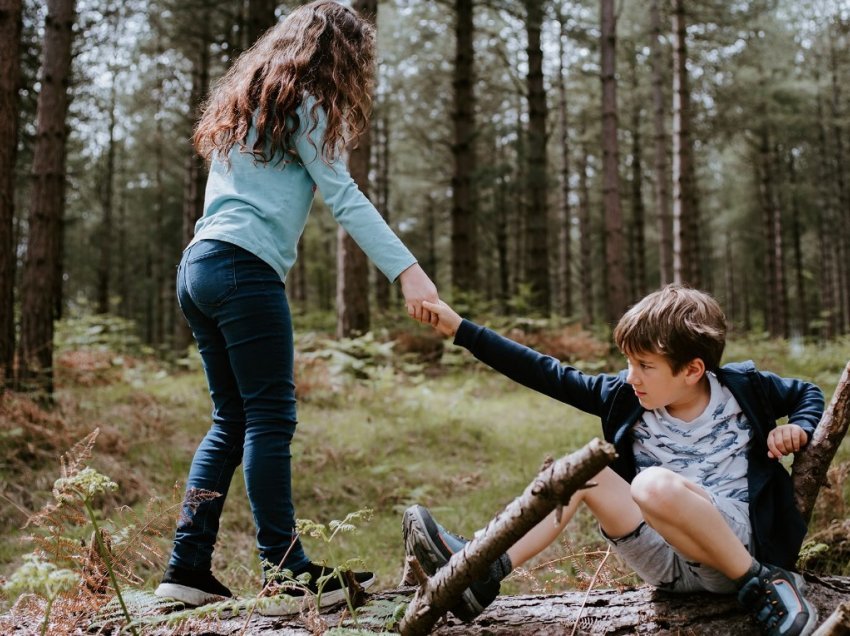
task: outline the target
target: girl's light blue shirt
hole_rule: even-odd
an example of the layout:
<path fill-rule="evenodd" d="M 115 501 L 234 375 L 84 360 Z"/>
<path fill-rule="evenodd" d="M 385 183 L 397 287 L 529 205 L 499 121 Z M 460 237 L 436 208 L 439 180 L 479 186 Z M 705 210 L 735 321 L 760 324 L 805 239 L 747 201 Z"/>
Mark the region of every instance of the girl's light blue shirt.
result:
<path fill-rule="evenodd" d="M 318 127 L 309 134 L 316 147 L 305 134 L 312 126 L 308 111 L 315 100 L 308 95 L 298 108 L 299 128 L 293 139 L 297 156 L 276 157 L 271 163 L 260 163 L 236 146 L 229 153 L 229 167 L 217 157 L 213 157 L 206 186 L 204 212 L 195 225 L 195 235 L 189 245 L 205 239 L 221 240 L 234 244 L 254 254 L 269 264 L 284 282 L 297 257 L 297 243 L 305 227 L 316 189 L 320 191 L 335 219 L 352 237 L 370 259 L 391 282 L 417 260 L 390 228 L 369 200 L 357 187 L 341 157 L 328 164 L 322 159 L 320 151 L 326 125 L 325 113 L 320 108 Z M 256 133 L 253 128 L 247 139 L 248 148 L 252 146 Z"/>

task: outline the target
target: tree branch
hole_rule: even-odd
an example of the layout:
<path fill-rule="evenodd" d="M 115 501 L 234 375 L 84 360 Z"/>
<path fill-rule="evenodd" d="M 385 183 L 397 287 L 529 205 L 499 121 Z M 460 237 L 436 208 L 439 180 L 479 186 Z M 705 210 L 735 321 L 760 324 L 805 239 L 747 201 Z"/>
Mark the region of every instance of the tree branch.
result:
<path fill-rule="evenodd" d="M 494 560 L 542 520 L 558 505 L 567 503 L 571 496 L 615 457 L 614 446 L 595 438 L 582 449 L 560 459 L 541 471 L 524 492 L 491 521 L 482 533 L 467 544 L 463 550 L 453 555 L 449 562 L 419 588 L 408 608 L 399 629 L 403 636 L 416 636 L 428 634 L 437 622 L 456 601 L 471 582 L 484 576 Z"/>
<path fill-rule="evenodd" d="M 826 475 L 832 461 L 850 425 L 850 362 L 848 362 L 836 388 L 831 401 L 814 432 L 813 436 L 804 450 L 796 454 L 793 464 L 792 475 L 797 506 L 807 522 L 810 520 L 815 501 L 821 487 L 826 481 Z"/>

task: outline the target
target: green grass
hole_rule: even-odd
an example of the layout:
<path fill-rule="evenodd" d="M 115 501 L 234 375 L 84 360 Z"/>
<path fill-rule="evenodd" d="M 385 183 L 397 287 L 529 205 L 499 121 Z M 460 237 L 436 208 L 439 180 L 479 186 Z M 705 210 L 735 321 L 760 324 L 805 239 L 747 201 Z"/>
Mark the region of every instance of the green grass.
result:
<path fill-rule="evenodd" d="M 294 497 L 298 516 L 324 523 L 363 508 L 372 508 L 375 516 L 355 534 L 343 535 L 330 547 L 305 539 L 307 553 L 316 560 L 359 557 L 378 574 L 378 589 L 394 588 L 401 576 L 403 559 L 400 522 L 403 509 L 414 502 L 428 505 L 444 525 L 468 537 L 524 489 L 547 456 L 569 454 L 600 433 L 597 419 L 512 383 L 463 355 L 464 364 L 447 366 L 428 374 L 408 373 L 386 366 L 373 371 L 371 379 L 356 379 L 343 373 L 327 386 L 317 388 L 299 403 L 299 423 L 293 446 Z M 151 495 L 166 496 L 175 482 L 184 483 L 193 451 L 209 426 L 209 396 L 197 359 L 187 369 L 164 369 L 150 363 L 125 370 L 108 383 L 90 386 L 67 384 L 60 389 L 63 414 L 68 423 L 68 445 L 99 424 L 105 430 L 92 464 L 122 486 L 111 505 L 128 504 L 140 509 Z M 731 342 L 725 360 L 752 358 L 762 368 L 819 382 L 829 398 L 850 353 L 847 339 L 824 346 L 791 347 L 787 343 L 753 340 Z M 254 595 L 259 589 L 261 575 L 254 545 L 254 526 L 239 473 L 228 497 L 214 560 L 215 573 L 241 595 Z M 563 541 L 538 557 L 536 564 L 559 560 L 559 565 L 542 567 L 532 576 L 514 576 L 504 588 L 510 593 L 577 585 L 594 570 L 601 557 L 583 555 L 603 545 L 591 517 L 582 512 L 568 528 Z M 28 504 L 35 508 L 48 499 L 51 481 L 58 475 L 58 460 L 29 468 L 27 474 L 0 471 L 4 484 L 24 479 L 36 490 Z M 0 574 L 9 574 L 29 547 L 16 541 L 23 520 L 9 511 L 2 516 L 4 541 L 0 554 Z M 154 585 L 162 570 L 139 571 L 149 587 Z M 835 463 L 850 461 L 850 443 L 844 442 Z M 163 537 L 160 544 L 167 555 L 171 537 Z M 457 351 L 445 359 L 458 361 Z"/>

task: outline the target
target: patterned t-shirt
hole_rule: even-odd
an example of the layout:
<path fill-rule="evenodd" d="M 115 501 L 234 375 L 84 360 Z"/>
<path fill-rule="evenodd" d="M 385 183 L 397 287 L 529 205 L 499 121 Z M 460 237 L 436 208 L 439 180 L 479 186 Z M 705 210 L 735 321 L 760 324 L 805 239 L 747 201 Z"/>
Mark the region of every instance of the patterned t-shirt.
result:
<path fill-rule="evenodd" d="M 714 496 L 736 500 L 744 503 L 748 502 L 747 457 L 752 438 L 751 426 L 730 391 L 719 382 L 714 374 L 707 373 L 710 385 L 710 401 L 703 413 L 689 423 L 670 415 L 665 408 L 646 411 L 632 429 L 633 445 L 637 471 L 653 466 L 664 467 L 699 485 Z"/>

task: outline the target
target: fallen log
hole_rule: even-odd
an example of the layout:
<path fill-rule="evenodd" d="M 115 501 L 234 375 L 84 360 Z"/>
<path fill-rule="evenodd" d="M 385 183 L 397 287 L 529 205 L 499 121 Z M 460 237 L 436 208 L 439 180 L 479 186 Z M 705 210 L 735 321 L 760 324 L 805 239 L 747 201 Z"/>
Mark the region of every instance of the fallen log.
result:
<path fill-rule="evenodd" d="M 569 635 L 577 622 L 576 634 L 702 634 L 714 636 L 754 636 L 760 633 L 751 618 L 739 608 L 734 597 L 708 594 L 673 594 L 660 592 L 648 586 L 618 590 L 591 590 L 585 602 L 585 591 L 569 591 L 561 594 L 508 596 L 499 597 L 472 623 L 464 623 L 447 614 L 430 632 L 436 636 L 562 636 Z M 144 630 L 147 635 L 195 634 L 202 633 L 209 636 L 233 636 L 244 633 L 295 636 L 309 636 L 334 627 L 355 627 L 343 603 L 322 615 L 320 625 L 315 617 L 310 621 L 301 616 L 278 618 L 255 615 L 246 623 L 247 616 L 189 621 L 178 627 L 173 625 Z M 850 602 L 850 577 L 818 577 L 807 573 L 807 597 L 816 607 L 823 622 L 818 636 L 836 636 L 850 633 L 846 610 L 842 625 L 839 605 Z M 411 587 L 370 595 L 369 602 L 396 603 L 403 597 L 409 600 L 415 592 Z M 358 626 L 361 630 L 381 632 L 385 627 L 364 621 L 362 615 Z"/>

